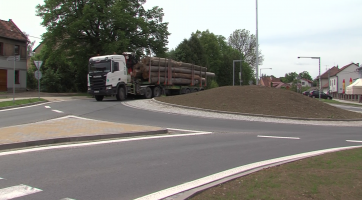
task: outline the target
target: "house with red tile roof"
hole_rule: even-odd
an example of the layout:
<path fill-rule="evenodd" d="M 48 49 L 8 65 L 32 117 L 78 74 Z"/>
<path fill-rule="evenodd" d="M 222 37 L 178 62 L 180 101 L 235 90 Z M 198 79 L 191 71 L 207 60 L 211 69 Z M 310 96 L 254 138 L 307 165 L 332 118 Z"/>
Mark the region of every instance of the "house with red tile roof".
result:
<path fill-rule="evenodd" d="M 281 84 L 285 84 L 279 79 L 281 78 L 277 78 L 273 76 L 262 76 L 260 80 L 260 84 L 261 86 L 272 87 L 276 87 Z"/>
<path fill-rule="evenodd" d="M 312 87 L 312 85 L 313 81 L 306 79 L 302 78 L 300 82 L 301 82 L 302 87 Z"/>
<path fill-rule="evenodd" d="M 0 20 L 0 91 L 12 91 L 14 85 L 15 90 L 26 90 L 27 62 L 27 44 L 28 40 L 27 38 L 11 19 L 7 20 L 9 21 Z M 21 59 L 17 61 L 8 61 L 8 57 L 15 56 Z M 15 72 L 14 69 L 14 62 L 15 64 Z"/>
<path fill-rule="evenodd" d="M 359 63 L 350 63 L 350 64 L 343 66 L 340 70 L 339 68 L 338 72 L 331 76 L 330 75 L 330 80 L 329 84 L 331 93 L 334 97 L 338 97 L 343 94 L 345 94 L 346 88 L 348 86 L 352 84 L 355 80 L 359 79 L 359 74 L 357 69 L 359 68 Z M 327 84 L 326 84 L 322 86 L 328 90 L 328 81 Z"/>

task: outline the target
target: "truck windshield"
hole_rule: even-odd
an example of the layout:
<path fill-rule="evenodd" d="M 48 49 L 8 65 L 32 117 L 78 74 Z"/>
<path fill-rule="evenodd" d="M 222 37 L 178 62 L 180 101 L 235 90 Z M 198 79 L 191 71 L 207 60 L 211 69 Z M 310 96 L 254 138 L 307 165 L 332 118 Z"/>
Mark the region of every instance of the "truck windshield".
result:
<path fill-rule="evenodd" d="M 92 62 L 90 62 L 89 67 L 89 73 L 104 72 L 110 72 L 111 70 L 111 62 L 110 60 L 108 61 Z"/>

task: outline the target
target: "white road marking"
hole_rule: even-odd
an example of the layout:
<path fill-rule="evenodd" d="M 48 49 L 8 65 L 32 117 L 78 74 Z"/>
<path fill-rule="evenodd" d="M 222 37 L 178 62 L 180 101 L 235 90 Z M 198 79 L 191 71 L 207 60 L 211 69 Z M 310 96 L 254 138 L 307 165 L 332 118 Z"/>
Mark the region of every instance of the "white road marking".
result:
<path fill-rule="evenodd" d="M 362 143 L 362 141 L 354 140 L 345 140 L 348 142 L 361 143 Z"/>
<path fill-rule="evenodd" d="M 0 180 L 4 178 L 0 177 Z"/>
<path fill-rule="evenodd" d="M 269 136 L 259 135 L 256 137 L 269 138 L 284 139 L 301 139 L 298 137 L 287 137 L 273 136 Z"/>
<path fill-rule="evenodd" d="M 65 113 L 63 111 L 55 110 L 51 110 L 58 113 Z"/>
<path fill-rule="evenodd" d="M 77 199 L 66 198 L 64 198 L 62 199 L 59 200 L 75 200 Z"/>
<path fill-rule="evenodd" d="M 0 189 L 0 200 L 5 200 L 12 199 L 28 195 L 42 191 L 42 190 L 25 185 L 21 185 L 14 186 L 2 189 Z"/>
<path fill-rule="evenodd" d="M 49 106 L 45 106 L 45 108 L 52 108 Z"/>
<path fill-rule="evenodd" d="M 196 132 L 194 133 L 189 133 L 169 135 L 164 135 L 154 136 L 142 137 L 132 138 L 120 139 L 103 141 L 91 142 L 76 144 L 61 145 L 57 146 L 42 147 L 38 147 L 30 149 L 16 150 L 12 151 L 0 152 L 0 156 L 4 156 L 11 155 L 26 153 L 56 149 L 72 148 L 79 147 L 83 147 L 96 145 L 107 144 L 125 142 L 137 141 L 142 140 L 160 139 L 162 138 L 183 137 L 189 136 L 204 135 L 212 134 L 212 132 Z"/>
<path fill-rule="evenodd" d="M 42 105 L 52 103 L 54 102 L 46 102 L 44 103 L 39 104 L 28 106 L 20 107 L 12 108 L 8 109 L 0 110 L 0 112 L 8 111 L 20 109 L 33 107 Z"/>
<path fill-rule="evenodd" d="M 221 172 L 202 178 L 186 183 L 179 185 L 147 195 L 136 199 L 137 200 L 145 200 L 162 199 L 182 192 L 204 185 L 224 178 L 241 173 L 257 168 L 266 167 L 271 164 L 283 162 L 298 159 L 314 156 L 337 151 L 350 149 L 362 147 L 362 146 L 352 146 L 350 147 L 344 147 L 321 150 L 304 153 L 272 159 L 264 161 L 254 163 L 238 167 Z"/>

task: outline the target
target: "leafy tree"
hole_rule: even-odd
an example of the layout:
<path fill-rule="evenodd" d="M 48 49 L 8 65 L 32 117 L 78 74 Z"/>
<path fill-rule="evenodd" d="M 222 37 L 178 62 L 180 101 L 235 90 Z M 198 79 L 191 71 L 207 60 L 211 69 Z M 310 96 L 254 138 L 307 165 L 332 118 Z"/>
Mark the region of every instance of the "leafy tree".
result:
<path fill-rule="evenodd" d="M 45 64 L 44 70 L 50 70 L 47 74 L 57 77 L 67 84 L 55 90 L 59 90 L 86 91 L 87 62 L 89 58 L 98 54 L 103 55 L 116 53 L 120 54 L 126 51 L 137 52 L 138 55 L 146 54 L 160 56 L 165 56 L 166 48 L 169 33 L 167 29 L 169 23 L 162 23 L 163 15 L 163 8 L 155 7 L 149 10 L 145 10 L 143 5 L 147 0 L 75 0 L 45 0 L 43 5 L 37 5 L 37 15 L 43 19 L 42 25 L 47 27 L 47 32 L 43 35 L 43 39 L 47 47 L 47 52 L 43 55 L 45 60 L 49 60 Z"/>
<path fill-rule="evenodd" d="M 244 55 L 244 59 L 247 64 L 254 69 L 256 65 L 256 39 L 255 35 L 251 34 L 250 35 L 250 31 L 243 29 L 244 30 L 237 29 L 230 35 L 228 39 L 228 43 L 232 48 L 236 49 Z M 264 58 L 264 57 L 261 53 L 260 47 L 258 50 L 258 65 L 262 65 Z"/>
<path fill-rule="evenodd" d="M 287 73 L 286 72 L 285 77 L 282 78 L 281 81 L 285 83 L 290 83 L 297 79 L 298 74 L 295 72 L 289 72 L 291 73 Z"/>
<path fill-rule="evenodd" d="M 171 50 L 168 54 L 170 58 L 180 61 L 185 62 L 192 62 L 199 65 L 206 66 L 210 72 L 214 72 L 216 75 L 216 83 L 220 86 L 232 85 L 233 77 L 233 60 L 241 60 L 241 53 L 227 44 L 225 37 L 211 33 L 208 29 L 205 31 L 197 31 L 191 35 L 191 36 L 187 41 L 186 39 L 181 43 L 177 47 L 175 50 Z M 243 85 L 248 84 L 249 80 L 251 80 L 253 76 L 253 72 L 247 63 L 243 62 L 242 65 L 242 75 Z M 240 81 L 238 75 L 239 71 L 239 67 L 235 67 L 235 82 Z M 211 84 L 213 80 L 207 82 Z"/>
<path fill-rule="evenodd" d="M 306 79 L 312 81 L 313 80 L 308 71 L 304 71 L 300 73 L 299 72 L 299 76 L 304 79 Z"/>
<path fill-rule="evenodd" d="M 35 40 L 31 42 L 29 39 L 29 34 L 28 34 L 25 32 L 22 33 L 27 37 L 27 56 L 29 56 L 32 51 L 36 41 Z"/>

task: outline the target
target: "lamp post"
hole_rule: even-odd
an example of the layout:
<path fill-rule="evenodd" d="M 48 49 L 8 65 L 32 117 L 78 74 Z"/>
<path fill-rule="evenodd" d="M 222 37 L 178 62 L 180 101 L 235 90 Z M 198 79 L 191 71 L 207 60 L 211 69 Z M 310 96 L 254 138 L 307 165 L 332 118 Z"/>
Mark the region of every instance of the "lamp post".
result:
<path fill-rule="evenodd" d="M 319 100 L 321 100 L 321 79 L 320 70 L 321 72 L 320 65 L 320 57 L 298 57 L 298 59 L 302 58 L 306 58 L 317 59 L 319 60 Z"/>
<path fill-rule="evenodd" d="M 261 71 L 263 69 L 273 69 L 271 68 L 260 68 L 259 71 L 260 69 L 260 73 L 259 74 L 261 79 L 261 74 L 262 76 Z"/>

